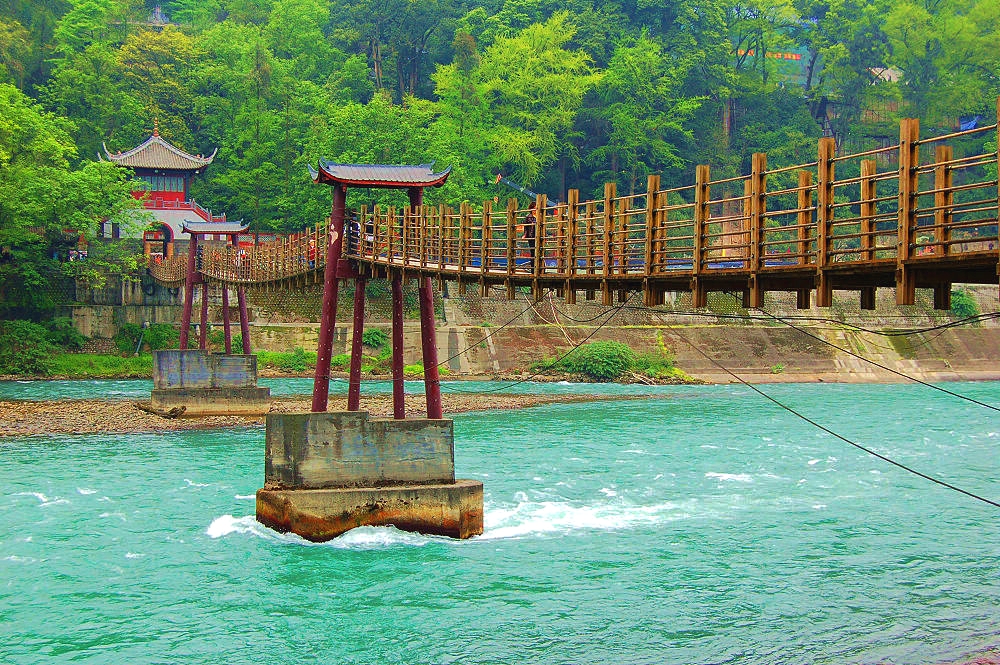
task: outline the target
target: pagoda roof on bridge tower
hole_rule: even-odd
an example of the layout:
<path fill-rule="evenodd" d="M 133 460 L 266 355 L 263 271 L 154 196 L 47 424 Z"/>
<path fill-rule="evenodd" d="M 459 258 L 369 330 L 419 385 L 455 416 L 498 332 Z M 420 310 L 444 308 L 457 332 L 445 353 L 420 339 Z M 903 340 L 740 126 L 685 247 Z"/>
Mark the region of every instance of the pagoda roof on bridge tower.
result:
<path fill-rule="evenodd" d="M 233 235 L 246 232 L 249 225 L 241 222 L 197 222 L 185 221 L 182 226 L 183 232 L 193 234 L 206 234 Z"/>
<path fill-rule="evenodd" d="M 160 136 L 155 123 L 153 134 L 142 144 L 130 150 L 113 154 L 109 152 L 105 144 L 102 144 L 105 154 L 110 161 L 123 167 L 174 170 L 184 170 L 195 171 L 203 168 L 212 162 L 217 150 L 207 157 L 192 155 L 169 143 Z"/>
<path fill-rule="evenodd" d="M 360 164 L 339 164 L 321 158 L 318 170 L 309 165 L 309 171 L 314 183 L 330 184 L 337 183 L 356 187 L 381 188 L 399 188 L 403 189 L 417 187 L 442 186 L 451 172 L 451 167 L 436 174 L 433 170 L 433 163 L 418 165 L 382 165 Z"/>

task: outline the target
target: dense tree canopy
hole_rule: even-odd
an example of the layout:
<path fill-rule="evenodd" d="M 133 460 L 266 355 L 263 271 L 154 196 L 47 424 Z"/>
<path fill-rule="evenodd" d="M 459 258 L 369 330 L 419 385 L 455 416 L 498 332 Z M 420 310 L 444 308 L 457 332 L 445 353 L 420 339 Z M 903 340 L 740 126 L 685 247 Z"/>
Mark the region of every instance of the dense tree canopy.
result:
<path fill-rule="evenodd" d="M 80 235 L 92 238 L 103 218 L 124 221 L 123 213 L 133 206 L 126 175 L 108 162 L 85 161 L 73 168 L 78 153 L 71 137 L 73 125 L 67 120 L 44 111 L 16 88 L 7 84 L 0 86 L 0 166 L 0 317 L 45 312 L 55 306 L 48 283 L 61 274 L 99 280 L 107 271 L 133 267 L 114 262 L 94 261 L 70 263 L 59 261 L 59 255 L 69 247 L 75 247 Z"/>
<path fill-rule="evenodd" d="M 104 141 L 111 150 L 132 148 L 149 135 L 155 118 L 164 137 L 193 154 L 220 149 L 214 163 L 192 189 L 198 202 L 262 229 L 295 230 L 314 223 L 326 213 L 330 192 L 310 184 L 305 166 L 321 157 L 339 161 L 430 162 L 455 168 L 446 187 L 428 193 L 429 202 L 505 198 L 514 193 L 493 183 L 496 172 L 560 199 L 571 186 L 593 196 L 610 179 L 623 191 L 642 190 L 647 173 L 661 173 L 666 183 L 690 182 L 695 163 L 709 163 L 716 174 L 740 172 L 750 151 L 766 151 L 773 166 L 814 159 L 816 139 L 826 130 L 845 147 L 863 149 L 893 135 L 899 116 L 920 116 L 928 129 L 953 127 L 960 116 L 979 115 L 992 122 L 1000 81 L 1000 4 L 995 0 L 894 1 L 828 0 L 490 0 L 174 0 L 158 3 L 170 22 L 155 17 L 153 0 L 1 0 L 0 5 L 0 81 L 12 112 L 0 114 L 3 123 L 0 245 L 22 244 L 32 229 L 114 214 L 121 201 L 76 193 L 76 208 L 65 209 L 66 193 L 76 187 L 92 193 L 97 180 L 120 194 L 120 177 L 92 161 Z M 390 194 L 358 192 L 353 202 L 398 201 Z M 11 131 L 20 122 L 34 138 L 22 147 Z"/>

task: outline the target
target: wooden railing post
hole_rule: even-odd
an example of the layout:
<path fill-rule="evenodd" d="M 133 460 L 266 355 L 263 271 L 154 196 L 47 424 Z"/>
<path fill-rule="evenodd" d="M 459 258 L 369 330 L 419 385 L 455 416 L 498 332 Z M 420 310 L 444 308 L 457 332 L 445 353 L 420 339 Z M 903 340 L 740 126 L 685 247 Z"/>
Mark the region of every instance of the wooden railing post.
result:
<path fill-rule="evenodd" d="M 660 175 L 649 175 L 647 181 L 646 207 L 645 218 L 645 241 L 644 264 L 644 275 L 647 279 L 653 274 L 654 256 L 654 245 L 657 226 L 657 211 L 656 206 L 660 184 Z"/>
<path fill-rule="evenodd" d="M 951 208 L 954 198 L 954 194 L 952 190 L 953 180 L 952 166 L 948 163 L 953 159 L 953 150 L 951 146 L 945 145 L 937 145 L 935 152 L 935 170 L 934 187 L 935 191 L 934 234 L 934 245 L 931 252 L 934 256 L 947 256 L 950 252 L 951 227 L 953 215 Z M 951 310 L 951 282 L 942 281 L 934 285 L 934 308 L 940 310 Z"/>
<path fill-rule="evenodd" d="M 919 165 L 919 118 L 904 118 L 900 125 L 898 226 L 897 231 L 896 305 L 915 305 L 915 280 L 907 262 L 912 258 L 917 222 L 916 202 L 919 183 L 919 175 L 917 169 Z"/>
<path fill-rule="evenodd" d="M 817 175 L 816 240 L 817 246 L 816 256 L 817 284 L 816 305 L 822 307 L 830 307 L 832 303 L 832 285 L 827 270 L 830 263 L 831 235 L 833 216 L 833 205 L 835 170 L 834 158 L 836 147 L 835 138 L 823 138 L 819 140 Z"/>
<path fill-rule="evenodd" d="M 506 252 L 507 274 L 512 275 L 514 271 L 516 255 L 516 236 L 515 234 L 516 224 L 517 202 L 513 197 L 508 200 L 506 215 L 507 229 L 507 243 Z"/>
<path fill-rule="evenodd" d="M 876 225 L 874 220 L 877 210 L 875 199 L 877 194 L 877 183 L 875 179 L 878 163 L 874 160 L 862 160 L 860 164 L 861 173 L 860 194 L 860 206 L 861 222 L 860 226 L 861 238 L 861 260 L 868 262 L 874 261 L 876 255 L 875 251 L 876 245 L 875 241 Z"/>
<path fill-rule="evenodd" d="M 536 198 L 535 225 L 536 223 L 535 238 L 535 248 L 533 262 L 533 273 L 536 278 L 540 276 L 545 263 L 545 228 L 547 201 L 545 194 L 538 194 Z"/>
<path fill-rule="evenodd" d="M 466 255 L 468 251 L 468 244 L 471 237 L 471 229 L 472 211 L 471 204 L 466 202 L 462 204 L 462 212 L 459 220 L 457 258 L 456 263 L 460 274 L 462 273 L 466 264 Z"/>
<path fill-rule="evenodd" d="M 797 236 L 798 240 L 796 253 L 799 255 L 796 263 L 803 266 L 808 264 L 808 258 L 811 232 L 813 227 L 812 173 L 808 171 L 798 171 L 798 190 Z"/>
<path fill-rule="evenodd" d="M 616 183 L 612 182 L 606 182 L 604 190 L 603 233 L 602 246 L 602 252 L 603 274 L 605 279 L 610 276 L 612 264 L 612 248 L 615 213 Z"/>
<path fill-rule="evenodd" d="M 947 256 L 950 252 L 951 227 L 953 215 L 951 209 L 954 199 L 954 194 L 951 189 L 953 185 L 953 170 L 949 163 L 953 158 L 953 147 L 948 145 L 937 145 L 935 153 L 935 194 L 934 237 L 935 245 L 933 249 L 933 254 L 939 256 Z"/>
<path fill-rule="evenodd" d="M 596 274 L 596 268 L 595 253 L 596 251 L 595 232 L 596 204 L 592 199 L 586 203 L 586 222 L 585 226 L 586 240 L 586 251 L 587 255 L 586 266 L 586 274 L 591 275 Z"/>
<path fill-rule="evenodd" d="M 443 267 L 445 259 L 446 235 L 450 234 L 448 227 L 448 223 L 455 211 L 442 203 L 439 208 L 438 233 L 438 263 L 439 269 Z"/>
<path fill-rule="evenodd" d="M 750 306 L 756 308 L 764 307 L 764 295 L 759 274 L 764 266 L 763 247 L 766 205 L 766 177 L 767 161 L 765 153 L 754 153 L 752 156 L 750 180 L 751 184 L 750 215 L 750 277 L 748 286 L 750 291 Z"/>
<path fill-rule="evenodd" d="M 693 217 L 692 278 L 691 282 L 692 300 L 693 307 L 700 308 L 707 306 L 707 294 L 700 278 L 702 271 L 704 259 L 704 240 L 709 215 L 708 202 L 710 198 L 710 169 L 709 165 L 697 165 L 695 175 L 696 180 L 695 185 Z"/>
<path fill-rule="evenodd" d="M 490 258 L 490 253 L 492 238 L 492 201 L 485 201 L 483 205 L 481 238 L 480 253 L 480 272 L 485 275 Z"/>
<path fill-rule="evenodd" d="M 579 189 L 570 189 L 567 194 L 567 226 L 566 263 L 567 277 L 564 290 L 564 297 L 567 304 L 576 304 L 576 291 L 571 286 L 570 280 L 576 274 L 577 270 L 579 195 Z"/>

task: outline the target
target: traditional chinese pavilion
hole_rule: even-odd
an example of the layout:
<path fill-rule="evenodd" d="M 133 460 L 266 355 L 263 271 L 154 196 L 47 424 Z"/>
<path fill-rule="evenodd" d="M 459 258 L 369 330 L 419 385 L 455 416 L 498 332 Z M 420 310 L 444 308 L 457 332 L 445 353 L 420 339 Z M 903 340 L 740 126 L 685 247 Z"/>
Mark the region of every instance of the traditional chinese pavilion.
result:
<path fill-rule="evenodd" d="M 207 156 L 189 154 L 159 136 L 158 128 L 155 123 L 152 135 L 140 145 L 127 151 L 112 153 L 104 145 L 104 152 L 107 159 L 115 164 L 133 170 L 138 187 L 131 193 L 138 199 L 143 200 L 145 209 L 152 214 L 158 224 L 158 229 L 144 232 L 143 238 L 146 242 L 147 254 L 170 256 L 173 252 L 173 241 L 180 238 L 185 224 L 206 222 L 211 223 L 226 223 L 225 214 L 215 215 L 192 200 L 189 194 L 190 183 L 193 177 L 200 175 L 213 160 L 217 150 Z M 113 229 L 111 235 L 118 237 L 117 229 Z M 205 239 L 225 239 L 209 237 Z"/>

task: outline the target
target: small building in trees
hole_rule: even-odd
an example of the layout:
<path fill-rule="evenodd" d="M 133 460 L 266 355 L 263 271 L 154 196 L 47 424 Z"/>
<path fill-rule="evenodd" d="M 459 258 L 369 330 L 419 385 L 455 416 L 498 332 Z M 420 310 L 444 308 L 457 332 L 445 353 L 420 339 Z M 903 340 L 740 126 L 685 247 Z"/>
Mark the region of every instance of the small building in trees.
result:
<path fill-rule="evenodd" d="M 174 251 L 174 242 L 183 238 L 182 233 L 184 222 L 226 223 L 226 214 L 217 215 L 196 203 L 190 196 L 190 183 L 195 176 L 200 175 L 213 160 L 217 150 L 207 156 L 190 154 L 175 146 L 159 135 L 155 122 L 152 135 L 140 145 L 129 150 L 112 153 L 104 146 L 104 158 L 121 167 L 131 169 L 135 177 L 136 187 L 131 194 L 142 202 L 146 211 L 152 219 L 149 225 L 139 224 L 146 254 L 151 260 L 171 256 Z M 122 232 L 118 225 L 108 224 L 101 234 L 107 237 L 139 237 L 139 233 Z"/>

